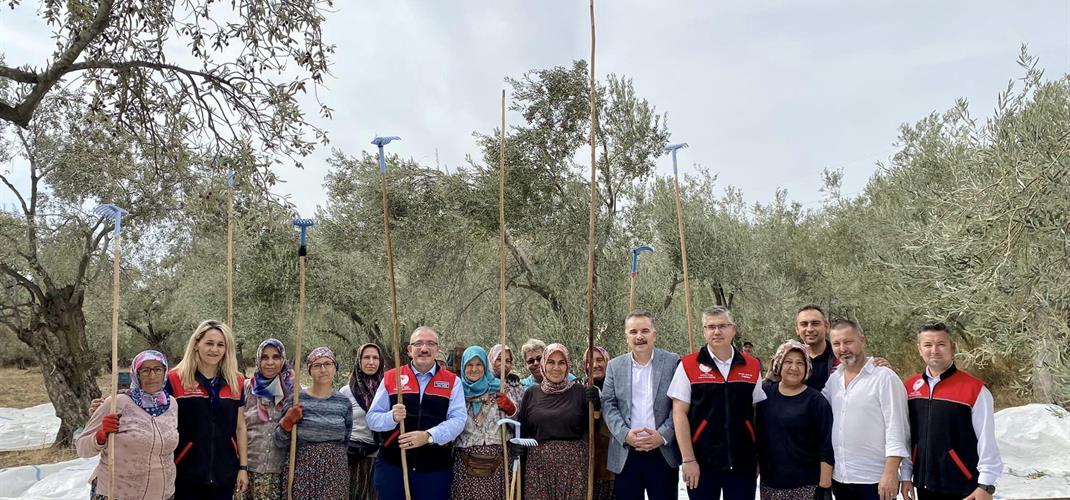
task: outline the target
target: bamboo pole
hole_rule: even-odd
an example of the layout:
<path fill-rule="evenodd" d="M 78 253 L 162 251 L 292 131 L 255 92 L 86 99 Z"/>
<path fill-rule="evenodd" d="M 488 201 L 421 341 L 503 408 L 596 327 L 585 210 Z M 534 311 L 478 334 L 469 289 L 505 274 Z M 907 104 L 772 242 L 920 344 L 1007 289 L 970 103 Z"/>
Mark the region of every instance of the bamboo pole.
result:
<path fill-rule="evenodd" d="M 397 402 L 403 404 L 400 355 L 400 338 L 397 314 L 397 296 L 392 247 L 389 225 L 388 189 L 386 173 L 382 171 L 381 182 L 384 230 L 384 236 L 387 258 L 387 266 L 391 298 L 391 326 L 395 367 L 395 380 L 397 391 Z M 402 464 L 403 486 L 407 500 L 411 500 L 406 450 L 399 446 Z M 399 424 L 399 436 L 405 433 L 405 424 L 403 419 Z"/>
<path fill-rule="evenodd" d="M 588 373 L 593 375 L 594 331 L 594 301 L 597 206 L 597 177 L 596 154 L 597 122 L 597 92 L 595 76 L 595 56 L 596 38 L 594 0 L 589 0 L 591 39 L 590 84 L 589 95 L 590 99 L 590 143 L 591 159 L 588 248 L 588 284 L 586 296 L 589 358 L 585 361 L 588 365 Z M 592 500 L 594 481 L 594 443 L 595 439 L 594 418 L 594 407 L 592 402 L 588 402 L 588 463 L 587 500 Z M 594 385 L 593 376 L 588 376 L 588 386 Z"/>
<path fill-rule="evenodd" d="M 501 350 L 499 356 L 499 375 L 500 379 L 499 396 L 505 394 L 506 384 L 506 375 L 504 359 L 507 343 L 506 273 L 505 237 L 506 228 L 504 203 L 505 184 L 506 92 L 502 89 L 501 100 L 501 123 L 499 157 L 499 296 L 500 322 L 500 340 Z M 503 464 L 503 477 L 506 500 L 514 500 L 509 476 L 508 433 L 505 424 L 500 427 Z"/>

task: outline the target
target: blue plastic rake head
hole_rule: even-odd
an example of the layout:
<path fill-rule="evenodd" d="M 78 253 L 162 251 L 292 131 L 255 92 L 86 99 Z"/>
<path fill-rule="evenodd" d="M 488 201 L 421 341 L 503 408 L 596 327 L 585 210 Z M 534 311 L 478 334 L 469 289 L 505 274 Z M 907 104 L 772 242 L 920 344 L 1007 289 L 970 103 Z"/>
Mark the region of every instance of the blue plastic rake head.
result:
<path fill-rule="evenodd" d="M 307 228 L 314 226 L 314 219 L 309 219 L 295 218 L 292 222 L 294 226 L 300 229 L 300 247 L 306 247 Z"/>
<path fill-rule="evenodd" d="M 384 149 L 385 145 L 395 140 L 400 140 L 401 138 L 397 136 L 377 136 L 370 142 L 378 146 L 378 160 L 380 172 L 385 174 L 386 168 Z"/>
<path fill-rule="evenodd" d="M 654 248 L 650 246 L 643 245 L 632 248 L 631 271 L 632 275 L 637 275 L 638 271 L 638 262 L 640 253 L 645 252 L 653 252 Z"/>
<path fill-rule="evenodd" d="M 671 153 L 673 162 L 674 175 L 678 174 L 677 173 L 677 150 L 688 147 L 688 143 L 680 143 L 676 144 L 669 145 L 665 147 L 665 152 Z"/>
<path fill-rule="evenodd" d="M 113 204 L 101 204 L 94 208 L 93 212 L 102 217 L 109 217 L 113 219 L 114 225 L 113 236 L 118 237 L 121 232 L 121 218 L 129 213 L 127 211 Z"/>

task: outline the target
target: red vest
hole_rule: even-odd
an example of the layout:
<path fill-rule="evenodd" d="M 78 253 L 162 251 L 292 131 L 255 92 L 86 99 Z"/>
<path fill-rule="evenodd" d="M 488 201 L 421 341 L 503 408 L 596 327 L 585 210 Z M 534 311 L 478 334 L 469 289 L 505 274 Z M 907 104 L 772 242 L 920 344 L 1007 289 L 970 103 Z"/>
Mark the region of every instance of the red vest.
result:
<path fill-rule="evenodd" d="M 230 487 L 235 484 L 239 463 L 236 435 L 238 410 L 243 402 L 244 377 L 238 373 L 238 391 L 231 391 L 224 378 L 217 398 L 214 402 L 208 388 L 201 382 L 193 389 L 184 388 L 176 370 L 168 372 L 166 388 L 177 401 L 179 411 L 178 416 L 179 443 L 175 451 L 176 480 L 196 485 Z"/>
<path fill-rule="evenodd" d="M 924 373 L 913 376 L 904 381 L 907 393 L 911 436 L 914 485 L 933 492 L 966 497 L 977 488 L 978 441 L 972 423 L 972 410 L 985 383 L 967 372 L 957 370 L 953 364 L 948 370 L 941 374 L 940 379 L 931 392 Z"/>
<path fill-rule="evenodd" d="M 405 431 L 427 430 L 446 420 L 448 415 L 450 399 L 453 389 L 459 382 L 458 377 L 447 370 L 439 368 L 428 383 L 421 398 L 419 383 L 409 363 L 401 367 L 402 400 L 406 407 Z M 450 445 L 442 443 L 406 450 L 408 467 L 415 472 L 435 471 L 452 467 L 452 451 Z M 397 466 L 401 465 L 400 450 L 397 439 L 400 429 L 378 434 L 383 443 L 381 455 L 382 459 Z M 397 404 L 397 384 L 396 369 L 391 369 L 384 374 L 383 382 L 385 390 L 389 396 L 390 406 Z"/>
<path fill-rule="evenodd" d="M 760 383 L 760 362 L 752 356 L 737 350 L 734 355 L 727 380 L 721 374 L 707 348 L 703 347 L 700 351 L 682 357 L 681 362 L 691 384 L 691 401 L 688 414 L 696 460 L 702 467 L 715 470 L 757 473 L 756 439 L 754 428 L 753 392 L 756 384 Z"/>

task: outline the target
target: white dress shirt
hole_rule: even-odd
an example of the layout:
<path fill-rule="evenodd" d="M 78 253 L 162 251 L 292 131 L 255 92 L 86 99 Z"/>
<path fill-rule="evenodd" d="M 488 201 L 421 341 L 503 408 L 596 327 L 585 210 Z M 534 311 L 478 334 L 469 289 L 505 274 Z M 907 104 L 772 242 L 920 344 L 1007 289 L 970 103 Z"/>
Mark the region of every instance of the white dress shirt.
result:
<path fill-rule="evenodd" d="M 645 365 L 640 363 L 635 359 L 634 352 L 631 356 L 631 388 L 630 429 L 640 429 L 644 428 L 657 429 L 654 411 L 654 404 L 652 378 L 653 366 L 653 354 Z"/>
<path fill-rule="evenodd" d="M 671 398 L 690 404 L 691 402 L 691 383 L 685 371 L 683 363 L 677 364 L 677 366 L 668 390 L 667 395 Z M 708 345 L 704 347 L 714 361 L 718 370 L 726 381 L 731 368 L 735 352 L 733 348 L 727 361 L 723 361 L 713 354 Z M 767 397 L 759 381 L 756 381 L 752 395 L 752 403 L 756 404 L 764 401 Z"/>
<path fill-rule="evenodd" d="M 887 457 L 908 457 L 909 427 L 905 386 L 896 373 L 887 367 L 876 367 L 871 357 L 866 360 L 860 373 L 846 386 L 844 376 L 845 365 L 840 364 L 830 377 L 822 393 L 830 402 L 833 412 L 832 442 L 835 454 L 833 479 L 841 483 L 862 484 L 874 484 L 880 481 Z"/>
<path fill-rule="evenodd" d="M 998 448 L 994 431 L 994 403 L 992 394 L 987 387 L 983 386 L 971 410 L 972 424 L 978 442 L 977 446 L 978 460 L 977 466 L 978 474 L 978 484 L 982 484 L 995 486 L 1002 475 L 1004 466 Z M 901 480 L 913 480 L 913 464 L 909 457 L 903 460 L 900 469 Z M 930 395 L 941 378 L 933 377 L 926 367 L 926 373 L 929 387 Z"/>

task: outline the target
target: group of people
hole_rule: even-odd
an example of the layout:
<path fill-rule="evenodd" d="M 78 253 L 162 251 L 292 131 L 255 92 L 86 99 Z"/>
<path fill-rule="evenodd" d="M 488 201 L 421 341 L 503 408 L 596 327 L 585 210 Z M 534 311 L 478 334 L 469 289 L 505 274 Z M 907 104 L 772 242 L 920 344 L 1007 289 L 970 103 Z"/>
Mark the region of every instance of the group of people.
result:
<path fill-rule="evenodd" d="M 267 338 L 257 349 L 255 374 L 247 379 L 237 370 L 234 341 L 228 326 L 215 320 L 202 323 L 191 336 L 182 361 L 171 370 L 163 354 L 147 350 L 132 360 L 130 389 L 100 403 L 76 443 L 80 456 L 102 455 L 91 481 L 93 498 L 214 498 L 281 499 L 291 490 L 293 499 L 405 499 L 407 488 L 413 499 L 505 499 L 507 488 L 530 500 L 577 500 L 587 498 L 588 442 L 594 440 L 594 498 L 675 500 L 681 475 L 691 499 L 752 499 L 757 487 L 763 499 L 851 499 L 990 500 L 1003 469 L 994 436 L 992 395 L 981 380 L 954 367 L 955 341 L 950 328 L 938 323 L 921 326 L 916 343 L 926 370 L 903 381 L 882 359 L 867 356 L 863 329 L 850 319 L 831 323 L 821 307 L 807 304 L 795 314 L 796 339 L 781 343 L 765 371 L 756 356 L 735 348 L 736 326 L 731 311 L 719 306 L 702 312 L 703 348 L 684 356 L 655 347 L 658 333 L 651 313 L 634 309 L 623 322 L 627 353 L 614 357 L 598 346 L 575 359 L 563 344 L 528 340 L 518 352 L 530 375 L 523 379 L 513 373 L 514 353 L 508 345 L 466 348 L 456 375 L 441 365 L 439 333 L 425 325 L 412 332 L 407 348 L 411 362 L 386 370 L 382 349 L 374 343 L 356 349 L 348 383 L 336 391 L 333 384 L 340 363 L 328 347 L 313 348 L 304 362 L 312 384 L 295 389 L 294 372 L 281 341 Z M 113 456 L 106 446 L 110 437 L 116 443 Z M 114 462 L 114 485 L 107 469 Z"/>

